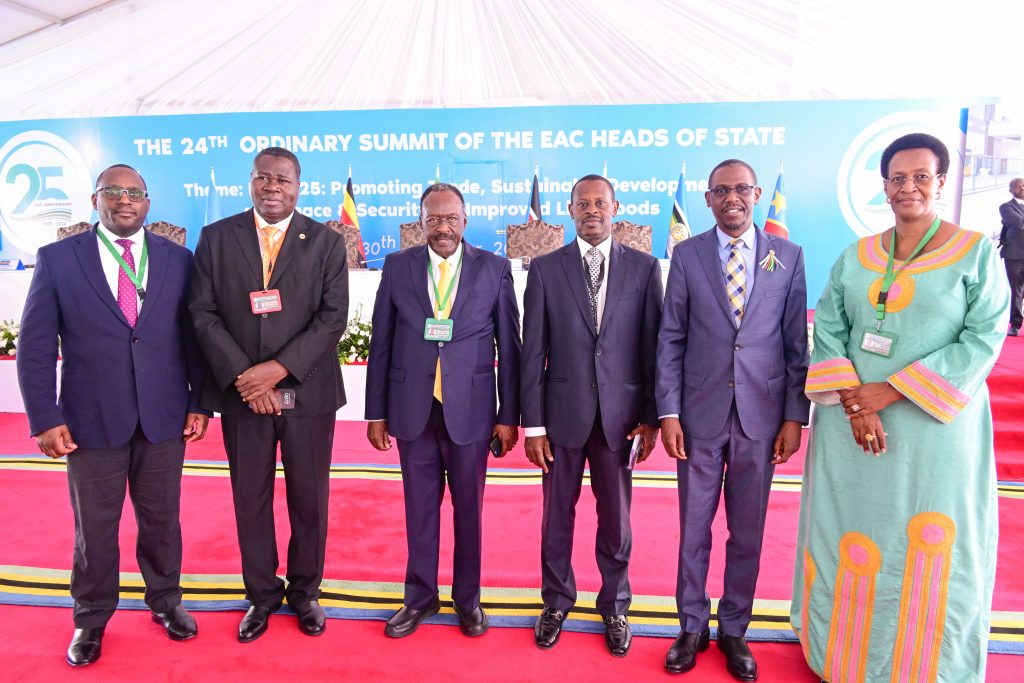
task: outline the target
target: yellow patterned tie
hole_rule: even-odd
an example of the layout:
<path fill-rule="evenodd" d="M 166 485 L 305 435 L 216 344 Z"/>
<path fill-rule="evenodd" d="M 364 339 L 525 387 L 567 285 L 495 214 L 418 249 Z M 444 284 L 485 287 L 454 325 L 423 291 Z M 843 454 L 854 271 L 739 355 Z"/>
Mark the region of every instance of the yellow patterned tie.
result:
<path fill-rule="evenodd" d="M 440 277 L 437 288 L 437 294 L 443 299 L 450 285 L 451 278 L 450 273 L 450 265 L 446 260 L 442 260 L 439 265 Z M 433 396 L 440 402 L 442 402 L 442 382 L 440 353 L 437 362 L 433 392 Z M 449 297 L 443 310 L 438 308 L 440 301 L 435 301 L 434 306 L 435 316 L 439 319 L 447 319 L 450 313 L 452 302 L 451 296 Z"/>
<path fill-rule="evenodd" d="M 261 245 L 261 258 L 263 267 L 264 283 L 264 287 L 268 286 L 270 281 L 276 256 L 280 249 L 276 239 L 279 232 L 277 227 L 270 225 L 266 225 L 260 230 L 265 241 Z"/>
<path fill-rule="evenodd" d="M 727 293 L 732 309 L 735 325 L 739 328 L 744 312 L 745 278 L 745 266 L 740 251 L 741 239 L 737 238 L 732 240 L 729 244 L 731 251 L 726 264 L 725 276 Z"/>

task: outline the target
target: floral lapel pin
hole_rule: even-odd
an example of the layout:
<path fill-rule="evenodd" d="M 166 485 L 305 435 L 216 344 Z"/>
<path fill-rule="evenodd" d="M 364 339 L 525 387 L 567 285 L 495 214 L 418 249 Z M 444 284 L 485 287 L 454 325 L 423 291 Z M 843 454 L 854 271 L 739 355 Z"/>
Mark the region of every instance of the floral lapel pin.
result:
<path fill-rule="evenodd" d="M 784 264 L 776 257 L 774 249 L 770 249 L 766 257 L 759 262 L 759 266 L 764 270 L 768 272 L 773 272 L 777 266 L 785 270 Z"/>

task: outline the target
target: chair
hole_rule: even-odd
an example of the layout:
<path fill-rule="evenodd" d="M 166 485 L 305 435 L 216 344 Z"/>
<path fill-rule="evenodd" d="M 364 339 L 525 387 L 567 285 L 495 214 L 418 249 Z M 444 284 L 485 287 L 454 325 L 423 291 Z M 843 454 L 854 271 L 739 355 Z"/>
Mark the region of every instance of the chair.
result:
<path fill-rule="evenodd" d="M 357 227 L 341 223 L 336 220 L 328 220 L 325 224 L 343 237 L 346 245 L 347 265 L 350 270 L 361 269 L 367 269 L 367 262 L 358 248 L 362 241 L 361 232 Z"/>
<path fill-rule="evenodd" d="M 506 231 L 506 254 L 509 259 L 522 258 L 524 265 L 528 265 L 530 259 L 554 251 L 564 245 L 564 227 L 560 225 L 554 225 L 541 221 L 531 221 L 524 224 L 518 224 L 508 225 Z"/>
<path fill-rule="evenodd" d="M 75 224 L 59 227 L 57 230 L 57 234 L 56 238 L 58 241 L 87 231 L 92 229 L 93 224 L 89 222 L 80 222 Z"/>
<path fill-rule="evenodd" d="M 403 250 L 411 247 L 423 245 L 427 243 L 426 232 L 419 220 L 414 222 L 404 223 L 400 225 L 400 249 Z"/>
<path fill-rule="evenodd" d="M 185 246 L 186 242 L 186 228 L 174 225 L 164 221 L 156 221 L 144 227 L 153 234 L 164 238 L 172 242 L 181 246 Z"/>
<path fill-rule="evenodd" d="M 652 253 L 653 230 L 651 225 L 639 225 L 626 220 L 616 222 L 612 225 L 611 234 L 613 238 L 619 241 L 622 245 L 630 247 L 648 254 Z"/>

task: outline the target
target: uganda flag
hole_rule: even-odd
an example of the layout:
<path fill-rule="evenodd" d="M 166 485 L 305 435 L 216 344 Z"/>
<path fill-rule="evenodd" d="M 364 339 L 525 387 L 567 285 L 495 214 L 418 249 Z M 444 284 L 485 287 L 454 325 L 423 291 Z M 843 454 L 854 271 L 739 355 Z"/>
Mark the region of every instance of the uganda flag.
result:
<path fill-rule="evenodd" d="M 691 232 L 686 215 L 686 195 L 685 164 L 684 162 L 680 175 L 674 200 L 666 249 L 666 258 L 671 258 L 672 252 L 675 245 L 691 236 Z"/>
<path fill-rule="evenodd" d="M 535 169 L 529 206 L 527 210 L 527 218 L 528 222 L 537 221 L 542 221 L 543 217 L 541 212 L 541 208 L 539 192 L 539 164 Z"/>
<path fill-rule="evenodd" d="M 340 223 L 359 229 L 359 225 L 356 207 L 354 199 L 353 184 L 350 170 L 345 192 Z M 362 267 L 366 262 L 366 257 L 364 248 L 361 238 L 357 245 L 357 249 L 361 258 L 362 264 L 352 264 L 353 266 Z"/>
<path fill-rule="evenodd" d="M 788 228 L 786 222 L 786 201 L 783 183 L 783 173 L 780 165 L 780 172 L 772 199 L 770 203 L 768 215 L 765 221 L 764 230 L 769 233 L 777 235 L 787 239 L 789 238 Z"/>

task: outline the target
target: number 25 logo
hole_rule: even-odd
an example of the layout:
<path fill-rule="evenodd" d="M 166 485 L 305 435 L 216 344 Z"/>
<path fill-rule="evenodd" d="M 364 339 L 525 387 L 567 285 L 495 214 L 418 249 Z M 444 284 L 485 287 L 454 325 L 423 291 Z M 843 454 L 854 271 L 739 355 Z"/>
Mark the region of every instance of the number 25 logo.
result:
<path fill-rule="evenodd" d="M 6 178 L 7 184 L 14 184 L 19 176 L 27 176 L 29 183 L 28 189 L 13 211 L 14 214 L 22 214 L 34 201 L 50 199 L 63 200 L 69 199 L 66 193 L 59 189 L 50 186 L 49 180 L 63 176 L 63 168 L 56 166 L 49 166 L 36 168 L 30 165 L 22 163 L 11 167 Z"/>

